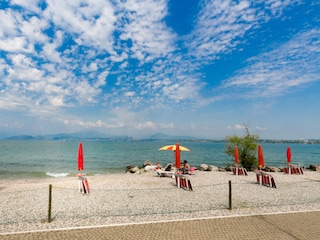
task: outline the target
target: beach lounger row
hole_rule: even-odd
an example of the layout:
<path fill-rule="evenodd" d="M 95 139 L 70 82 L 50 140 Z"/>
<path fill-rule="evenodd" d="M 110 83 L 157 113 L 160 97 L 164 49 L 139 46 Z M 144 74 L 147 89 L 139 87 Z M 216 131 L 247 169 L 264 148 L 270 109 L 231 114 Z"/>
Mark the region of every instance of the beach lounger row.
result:
<path fill-rule="evenodd" d="M 287 167 L 282 170 L 287 174 L 303 174 L 303 172 L 302 167 Z"/>

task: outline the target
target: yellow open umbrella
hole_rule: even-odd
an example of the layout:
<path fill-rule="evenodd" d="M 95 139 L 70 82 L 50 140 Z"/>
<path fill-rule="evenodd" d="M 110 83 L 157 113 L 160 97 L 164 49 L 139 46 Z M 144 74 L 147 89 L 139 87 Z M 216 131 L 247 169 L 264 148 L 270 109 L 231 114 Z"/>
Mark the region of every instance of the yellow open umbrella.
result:
<path fill-rule="evenodd" d="M 167 145 L 162 147 L 158 150 L 168 150 L 175 151 L 176 149 L 176 145 Z M 183 146 L 179 145 L 179 150 L 182 151 L 190 151 L 189 149 Z"/>
<path fill-rule="evenodd" d="M 190 151 L 189 149 L 183 146 L 179 145 L 179 143 L 174 144 L 176 145 L 167 145 L 160 148 L 159 150 L 168 150 L 173 151 L 175 152 L 175 156 L 176 168 L 180 168 L 180 151 Z"/>

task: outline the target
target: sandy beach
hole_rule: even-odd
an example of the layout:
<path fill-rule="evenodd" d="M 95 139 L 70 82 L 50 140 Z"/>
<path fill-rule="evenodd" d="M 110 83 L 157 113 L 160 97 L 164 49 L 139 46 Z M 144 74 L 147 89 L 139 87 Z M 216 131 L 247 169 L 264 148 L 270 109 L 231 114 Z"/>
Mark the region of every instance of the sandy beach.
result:
<path fill-rule="evenodd" d="M 203 172 L 199 171 L 194 175 L 188 175 L 193 187 L 193 191 L 189 191 L 176 187 L 174 179 L 167 177 L 158 177 L 155 171 L 138 174 L 125 173 L 121 174 L 96 175 L 87 177 L 90 185 L 90 195 L 85 195 L 78 192 L 78 180 L 76 176 L 56 178 L 14 180 L 2 180 L 0 184 L 0 233 L 31 231 L 105 225 L 111 225 L 184 219 L 206 218 L 228 216 L 253 215 L 257 214 L 320 210 L 320 191 L 318 191 L 320 182 L 320 173 L 312 171 L 305 170 L 303 175 L 290 175 L 282 173 L 271 173 L 275 180 L 277 189 L 259 185 L 256 180 L 255 172 L 249 172 L 247 176 L 236 176 L 229 172 Z M 52 187 L 52 204 L 51 223 L 48 223 L 48 211 L 49 187 L 50 183 Z M 229 180 L 232 184 L 232 210 L 229 210 Z"/>

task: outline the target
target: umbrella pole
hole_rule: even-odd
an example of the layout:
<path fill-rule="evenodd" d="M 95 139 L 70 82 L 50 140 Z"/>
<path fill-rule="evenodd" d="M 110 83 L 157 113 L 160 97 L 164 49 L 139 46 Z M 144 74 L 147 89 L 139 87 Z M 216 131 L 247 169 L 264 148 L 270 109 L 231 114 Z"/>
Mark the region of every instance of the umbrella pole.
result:
<path fill-rule="evenodd" d="M 261 186 L 262 184 L 262 171 L 260 167 L 259 171 L 260 169 L 259 182 Z"/>
<path fill-rule="evenodd" d="M 259 180 L 261 186 L 262 184 L 262 173 L 260 173 Z"/>
<path fill-rule="evenodd" d="M 82 178 L 83 174 L 81 170 L 78 175 L 78 181 L 79 179 L 78 183 L 78 187 L 79 193 L 82 193 L 82 188 L 83 190 L 82 186 L 83 176 Z"/>
<path fill-rule="evenodd" d="M 80 194 L 81 192 L 81 173 L 79 173 L 78 180 L 78 190 Z"/>

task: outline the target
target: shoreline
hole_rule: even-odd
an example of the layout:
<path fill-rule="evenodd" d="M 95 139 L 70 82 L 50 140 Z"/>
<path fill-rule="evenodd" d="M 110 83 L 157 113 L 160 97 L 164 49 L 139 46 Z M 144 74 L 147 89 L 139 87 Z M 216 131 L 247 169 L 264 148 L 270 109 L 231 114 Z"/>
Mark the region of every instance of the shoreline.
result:
<path fill-rule="evenodd" d="M 76 171 L 72 172 L 35 172 L 29 173 L 31 172 L 26 172 L 15 174 L 15 172 L 2 172 L 0 176 L 0 181 L 13 180 L 20 180 L 37 179 L 41 180 L 46 179 L 51 179 L 76 176 L 79 172 Z M 110 175 L 117 174 L 126 174 L 128 169 L 129 164 L 127 167 L 120 168 L 102 172 L 96 172 L 84 171 L 87 176 Z M 229 173 L 231 172 L 229 168 L 232 164 L 228 167 L 224 166 L 218 167 L 214 165 L 207 165 L 219 169 L 221 169 L 217 171 L 213 170 L 212 172 L 224 172 Z M 318 167 L 320 170 L 320 165 L 316 164 L 309 164 L 306 166 L 302 167 L 304 171 L 317 171 L 311 168 Z M 266 166 L 265 169 L 273 169 L 273 168 L 281 170 L 282 173 L 286 165 L 281 166 Z M 140 174 L 146 174 L 143 170 Z M 139 167 L 134 165 L 129 165 L 133 167 Z M 266 172 L 271 174 L 276 172 Z M 293 165 L 299 166 L 297 163 Z M 256 171 L 249 171 L 254 173 Z M 200 165 L 195 167 L 199 168 Z M 134 174 L 136 173 L 131 173 Z"/>
<path fill-rule="evenodd" d="M 0 199 L 2 203 L 0 207 L 0 216 L 6 216 L 0 222 L 0 233 L 21 231 L 50 230 L 62 228 L 73 228 L 91 226 L 180 220 L 186 219 L 239 216 L 261 214 L 284 213 L 302 211 L 320 211 L 320 192 L 316 190 L 320 182 L 320 172 L 305 170 L 304 175 L 290 175 L 282 173 L 270 173 L 276 181 L 277 188 L 262 186 L 256 183 L 256 177 L 254 172 L 249 172 L 247 176 L 236 176 L 229 172 L 203 172 L 199 171 L 194 175 L 188 176 L 192 183 L 194 191 L 187 191 L 176 187 L 174 179 L 165 177 L 158 177 L 154 171 L 139 174 L 121 173 L 87 176 L 91 191 L 89 195 L 79 194 L 77 189 L 78 185 L 78 180 L 76 176 L 72 176 L 57 178 L 6 180 L 0 182 Z M 53 197 L 52 223 L 46 222 L 48 206 L 48 187 L 50 183 L 53 187 L 52 193 Z M 232 181 L 232 210 L 228 209 L 228 180 Z M 29 213 L 24 209 L 27 205 Z M 13 213 L 9 209 L 15 209 Z"/>

